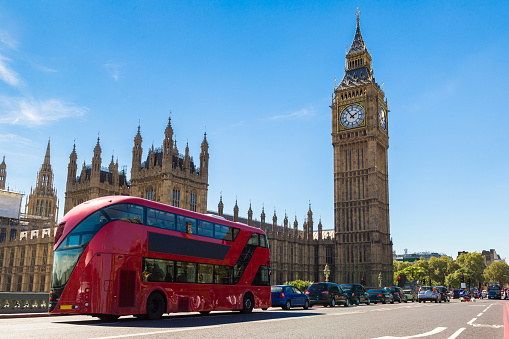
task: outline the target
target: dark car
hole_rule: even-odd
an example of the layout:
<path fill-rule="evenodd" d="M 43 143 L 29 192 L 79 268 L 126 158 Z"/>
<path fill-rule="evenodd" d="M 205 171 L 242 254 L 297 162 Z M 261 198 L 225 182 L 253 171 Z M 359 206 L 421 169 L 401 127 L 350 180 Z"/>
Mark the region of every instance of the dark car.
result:
<path fill-rule="evenodd" d="M 310 304 L 309 297 L 303 292 L 295 286 L 291 285 L 278 285 L 274 286 L 271 286 L 271 307 L 281 307 L 286 310 L 288 310 L 292 307 L 303 307 L 304 309 L 308 309 Z"/>
<path fill-rule="evenodd" d="M 467 293 L 464 290 L 460 289 L 454 289 L 453 292 L 453 299 L 458 299 L 462 297 L 465 297 Z"/>
<path fill-rule="evenodd" d="M 394 301 L 398 301 L 399 303 L 404 302 L 406 303 L 408 301 L 406 296 L 402 288 L 395 286 L 391 286 L 389 287 L 385 287 L 386 290 L 393 295 L 394 299 Z"/>
<path fill-rule="evenodd" d="M 340 286 L 334 283 L 328 282 L 318 282 L 309 285 L 305 293 L 309 297 L 311 306 L 316 305 L 321 305 L 335 307 L 336 304 L 342 304 L 346 307 L 349 306 L 350 302 L 348 297 L 343 291 Z"/>
<path fill-rule="evenodd" d="M 448 300 L 450 303 L 450 297 L 448 293 L 447 288 L 443 286 L 435 286 L 434 288 L 436 292 L 440 294 L 441 298 L 441 301 L 447 302 Z"/>
<path fill-rule="evenodd" d="M 359 305 L 360 303 L 364 303 L 368 305 L 370 304 L 370 298 L 368 294 L 366 292 L 362 284 L 341 284 L 340 286 L 344 292 L 348 295 L 351 304 Z"/>
<path fill-rule="evenodd" d="M 387 304 L 385 303 L 389 302 L 394 305 L 394 299 L 393 295 L 386 290 L 384 289 L 371 289 L 373 290 L 368 290 L 367 293 L 370 297 L 370 301 L 376 304 L 379 302 L 383 303 L 381 304 Z"/>

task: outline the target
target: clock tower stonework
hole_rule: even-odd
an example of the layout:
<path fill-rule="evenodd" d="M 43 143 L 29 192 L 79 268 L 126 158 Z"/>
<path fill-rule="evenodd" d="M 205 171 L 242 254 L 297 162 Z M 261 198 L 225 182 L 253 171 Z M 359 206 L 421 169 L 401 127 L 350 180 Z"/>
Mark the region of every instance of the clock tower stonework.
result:
<path fill-rule="evenodd" d="M 384 92 L 376 82 L 372 69 L 371 56 L 365 46 L 360 28 L 358 15 L 356 31 L 351 47 L 346 56 L 345 74 L 341 82 L 334 90 L 331 107 L 332 113 L 332 142 L 334 154 L 334 218 L 336 246 L 336 264 L 334 281 L 345 283 L 360 283 L 362 277 L 367 286 L 384 286 L 393 285 L 392 243 L 390 235 L 388 183 L 388 160 L 387 151 L 389 146 L 388 125 L 388 110 Z"/>

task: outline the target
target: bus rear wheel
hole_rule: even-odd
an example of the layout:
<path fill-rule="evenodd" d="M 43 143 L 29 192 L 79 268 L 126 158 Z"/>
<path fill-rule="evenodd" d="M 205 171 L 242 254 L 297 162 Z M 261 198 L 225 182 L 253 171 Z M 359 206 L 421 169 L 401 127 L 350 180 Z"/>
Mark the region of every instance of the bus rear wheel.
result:
<path fill-rule="evenodd" d="M 241 313 L 248 314 L 246 313 L 251 313 L 254 307 L 254 301 L 253 296 L 249 293 L 248 293 L 244 296 L 243 303 L 243 307 L 241 311 Z"/>
<path fill-rule="evenodd" d="M 166 301 L 163 295 L 157 292 L 155 292 L 151 294 L 147 300 L 146 311 L 146 318 L 152 320 L 156 320 L 161 318 L 166 309 Z"/>

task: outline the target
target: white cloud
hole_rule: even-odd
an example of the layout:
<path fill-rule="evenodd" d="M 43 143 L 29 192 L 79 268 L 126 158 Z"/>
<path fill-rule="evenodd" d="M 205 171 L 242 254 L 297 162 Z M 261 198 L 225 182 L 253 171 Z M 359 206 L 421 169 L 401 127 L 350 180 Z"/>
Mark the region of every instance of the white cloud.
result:
<path fill-rule="evenodd" d="M 124 64 L 112 63 L 105 63 L 104 66 L 116 82 L 117 80 L 118 82 L 120 72 L 119 71 L 122 66 L 124 66 Z"/>
<path fill-rule="evenodd" d="M 84 115 L 88 112 L 88 108 L 84 107 L 78 107 L 68 103 L 55 99 L 51 99 L 40 101 L 24 98 L 15 98 L 2 96 L 0 99 L 0 123 L 21 125 L 25 125 L 30 127 L 43 125 L 63 119 L 74 117 L 80 117 Z"/>
<path fill-rule="evenodd" d="M 8 47 L 9 49 L 16 50 L 18 45 L 17 41 L 16 41 L 10 37 L 7 33 L 3 32 L 0 32 L 0 43 L 1 43 Z"/>
<path fill-rule="evenodd" d="M 309 110 L 305 108 L 303 108 L 298 111 L 294 112 L 290 114 L 284 115 L 278 115 L 270 117 L 269 116 L 269 120 L 288 119 L 295 119 L 313 115 L 313 110 L 311 109 Z"/>
<path fill-rule="evenodd" d="M 11 143 L 26 144 L 30 144 L 31 142 L 31 140 L 21 137 L 15 134 L 0 134 L 0 143 Z"/>
<path fill-rule="evenodd" d="M 0 56 L 0 79 L 1 79 L 5 82 L 11 86 L 16 87 L 18 87 L 21 83 L 21 81 L 19 75 L 13 70 L 9 67 L 8 63 L 9 59 L 1 55 Z"/>

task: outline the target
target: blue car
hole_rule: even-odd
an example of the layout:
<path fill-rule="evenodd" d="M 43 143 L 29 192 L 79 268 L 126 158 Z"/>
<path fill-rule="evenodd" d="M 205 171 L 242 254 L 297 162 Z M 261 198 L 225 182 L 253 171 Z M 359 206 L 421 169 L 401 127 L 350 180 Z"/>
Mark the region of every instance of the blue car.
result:
<path fill-rule="evenodd" d="M 275 286 L 271 286 L 271 301 L 272 307 L 281 307 L 286 310 L 288 310 L 292 307 L 302 307 L 305 309 L 309 309 L 310 301 L 308 296 L 295 286 L 289 285 L 277 285 Z"/>

